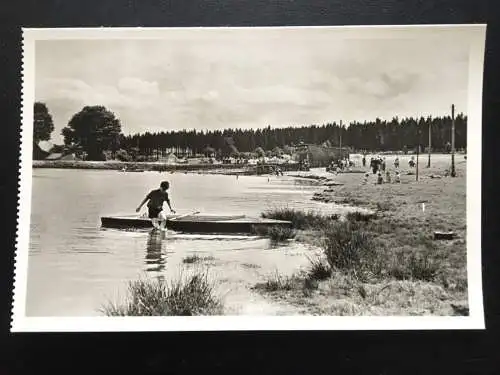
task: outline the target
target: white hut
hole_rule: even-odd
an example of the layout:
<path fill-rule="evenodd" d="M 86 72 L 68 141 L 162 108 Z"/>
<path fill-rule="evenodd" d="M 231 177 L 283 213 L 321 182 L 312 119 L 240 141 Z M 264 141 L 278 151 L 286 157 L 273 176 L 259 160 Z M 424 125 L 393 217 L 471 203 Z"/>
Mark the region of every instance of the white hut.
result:
<path fill-rule="evenodd" d="M 169 153 L 169 154 L 163 157 L 160 157 L 158 161 L 168 164 L 176 164 L 180 161 L 179 160 L 175 154 L 171 153 Z"/>

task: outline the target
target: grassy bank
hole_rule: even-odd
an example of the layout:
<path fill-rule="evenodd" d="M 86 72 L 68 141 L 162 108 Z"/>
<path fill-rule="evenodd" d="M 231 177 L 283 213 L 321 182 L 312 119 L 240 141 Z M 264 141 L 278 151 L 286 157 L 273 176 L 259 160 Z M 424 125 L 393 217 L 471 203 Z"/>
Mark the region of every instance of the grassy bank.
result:
<path fill-rule="evenodd" d="M 214 294 L 214 287 L 205 273 L 195 273 L 193 275 L 173 281 L 169 284 L 161 280 L 141 279 L 129 282 L 128 289 L 128 294 L 125 300 L 117 303 L 109 302 L 101 308 L 101 312 L 108 316 L 181 316 L 204 315 L 214 315 L 221 314 L 222 310 L 222 301 Z"/>
<path fill-rule="evenodd" d="M 353 205 L 374 210 L 374 215 L 356 213 L 348 214 L 345 221 L 334 220 L 304 213 L 284 213 L 301 231 L 296 235 L 322 248 L 322 258 L 311 259 L 310 270 L 289 277 L 273 275 L 265 282 L 257 284 L 255 288 L 266 295 L 306 307 L 312 314 L 355 315 L 463 315 L 467 313 L 466 216 L 466 171 L 464 162 L 458 162 L 457 167 L 457 178 L 445 177 L 445 164 L 435 163 L 432 168 L 421 168 L 419 181 L 415 181 L 415 175 L 403 173 L 400 184 L 385 184 L 363 183 L 363 174 L 339 174 L 333 178 L 339 185 L 329 187 L 319 194 L 322 201 Z M 457 235 L 454 240 L 433 240 L 433 231 L 452 231 Z"/>

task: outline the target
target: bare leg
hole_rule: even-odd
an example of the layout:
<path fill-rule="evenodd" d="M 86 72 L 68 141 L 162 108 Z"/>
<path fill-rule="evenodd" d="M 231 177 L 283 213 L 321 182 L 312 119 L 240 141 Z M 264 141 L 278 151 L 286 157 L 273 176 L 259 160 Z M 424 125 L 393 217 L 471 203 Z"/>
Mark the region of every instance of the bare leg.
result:
<path fill-rule="evenodd" d="M 160 229 L 160 227 L 158 223 L 159 219 L 155 218 L 152 218 L 151 220 L 154 228 L 156 229 Z"/>
<path fill-rule="evenodd" d="M 159 215 L 158 217 L 160 221 L 160 230 L 165 231 L 166 229 L 166 218 L 162 211 Z"/>

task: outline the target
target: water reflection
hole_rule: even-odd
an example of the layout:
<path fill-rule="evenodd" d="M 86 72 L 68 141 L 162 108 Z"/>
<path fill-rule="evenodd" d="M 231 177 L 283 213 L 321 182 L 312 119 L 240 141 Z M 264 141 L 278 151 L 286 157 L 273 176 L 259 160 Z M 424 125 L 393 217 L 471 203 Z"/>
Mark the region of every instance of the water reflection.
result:
<path fill-rule="evenodd" d="M 146 247 L 146 255 L 145 259 L 146 267 L 146 271 L 151 272 L 160 272 L 165 269 L 166 259 L 166 255 L 163 249 L 163 245 L 165 237 L 165 232 L 151 231 L 148 236 Z"/>

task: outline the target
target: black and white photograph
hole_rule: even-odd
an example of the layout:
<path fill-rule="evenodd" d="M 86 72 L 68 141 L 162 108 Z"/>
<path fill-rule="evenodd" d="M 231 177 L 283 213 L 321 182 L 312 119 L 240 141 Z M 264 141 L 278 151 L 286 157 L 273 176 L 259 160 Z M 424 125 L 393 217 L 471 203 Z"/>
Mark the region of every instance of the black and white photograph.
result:
<path fill-rule="evenodd" d="M 12 331 L 44 331 L 294 329 L 484 329 L 481 274 L 481 115 L 485 25 L 412 26 L 23 29 L 23 107 L 18 229 Z"/>

